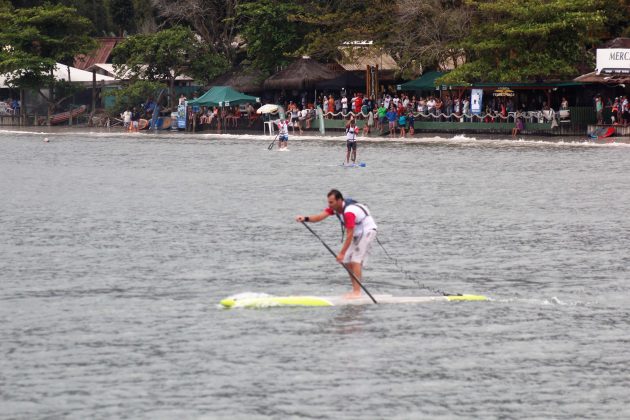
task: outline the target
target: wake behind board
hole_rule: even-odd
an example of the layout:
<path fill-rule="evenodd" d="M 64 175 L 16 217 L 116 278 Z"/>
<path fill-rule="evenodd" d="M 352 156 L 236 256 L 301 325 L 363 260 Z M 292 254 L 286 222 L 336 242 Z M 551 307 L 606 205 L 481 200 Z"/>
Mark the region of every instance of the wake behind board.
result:
<path fill-rule="evenodd" d="M 340 296 L 327 297 L 309 296 L 275 296 L 262 294 L 258 295 L 254 294 L 244 294 L 241 296 L 234 296 L 221 300 L 220 304 L 225 308 L 256 308 L 279 307 L 308 307 L 331 306 L 368 305 L 375 304 L 366 295 L 356 299 L 350 299 Z M 438 302 L 471 301 L 485 301 L 489 300 L 487 297 L 479 295 L 428 296 L 406 297 L 400 297 L 389 295 L 375 295 L 374 297 L 379 304 L 414 304 Z"/>

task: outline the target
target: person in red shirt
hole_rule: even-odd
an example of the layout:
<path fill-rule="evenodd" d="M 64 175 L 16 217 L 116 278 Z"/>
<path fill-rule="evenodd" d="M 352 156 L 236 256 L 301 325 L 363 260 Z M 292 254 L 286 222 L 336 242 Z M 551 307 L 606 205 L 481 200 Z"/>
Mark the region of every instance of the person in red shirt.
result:
<path fill-rule="evenodd" d="M 358 114 L 361 112 L 361 108 L 363 103 L 363 99 L 361 94 L 359 94 L 355 102 L 355 113 Z"/>
<path fill-rule="evenodd" d="M 342 222 L 346 229 L 347 235 L 340 251 L 336 258 L 338 262 L 344 265 L 361 281 L 362 267 L 373 242 L 376 238 L 377 226 L 367 206 L 348 200 L 347 202 L 339 190 L 333 189 L 327 195 L 328 207 L 318 214 L 307 216 L 300 215 L 296 216 L 296 222 L 319 222 L 331 216 L 336 215 L 343 218 Z M 345 296 L 348 298 L 360 298 L 361 290 L 360 286 L 351 275 L 352 291 Z"/>

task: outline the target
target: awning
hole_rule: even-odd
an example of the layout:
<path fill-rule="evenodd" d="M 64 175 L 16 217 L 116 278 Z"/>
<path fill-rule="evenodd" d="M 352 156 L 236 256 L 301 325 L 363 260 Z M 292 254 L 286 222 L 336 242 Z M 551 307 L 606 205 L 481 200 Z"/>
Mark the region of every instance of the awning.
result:
<path fill-rule="evenodd" d="M 53 72 L 55 80 L 60 81 L 67 81 L 74 83 L 88 86 L 92 84 L 93 80 L 93 76 L 92 72 L 82 70 L 59 63 L 58 62 Z M 113 77 L 97 74 L 96 74 L 96 82 L 100 84 L 109 84 L 117 82 Z M 9 87 L 6 82 L 6 74 L 0 76 L 0 88 L 5 88 Z"/>
<path fill-rule="evenodd" d="M 397 90 L 435 90 L 436 86 L 436 80 L 447 73 L 435 71 L 431 71 L 426 73 L 419 78 L 405 83 L 397 86 Z"/>

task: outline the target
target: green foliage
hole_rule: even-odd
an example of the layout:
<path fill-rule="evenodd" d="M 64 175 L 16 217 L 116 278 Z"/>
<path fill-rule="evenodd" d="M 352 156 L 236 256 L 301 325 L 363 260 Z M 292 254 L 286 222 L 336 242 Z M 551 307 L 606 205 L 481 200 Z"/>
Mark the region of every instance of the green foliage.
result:
<path fill-rule="evenodd" d="M 253 65 L 262 70 L 269 73 L 273 72 L 278 65 L 286 64 L 289 60 L 289 55 L 299 48 L 302 38 L 305 34 L 304 26 L 298 22 L 290 20 L 290 16 L 304 12 L 303 8 L 295 2 L 272 0 L 261 0 L 242 4 L 237 8 L 238 16 L 242 19 L 241 31 L 247 42 L 247 55 Z"/>
<path fill-rule="evenodd" d="M 452 84 L 464 82 L 489 81 L 513 82 L 572 77 L 578 74 L 578 65 L 592 60 L 586 49 L 597 41 L 593 35 L 603 27 L 604 18 L 596 0 L 550 0 L 542 2 L 535 0 L 470 0 L 466 3 L 476 11 L 471 32 L 463 41 L 456 43 L 451 47 L 464 49 L 468 62 L 442 78 L 441 83 Z"/>
<path fill-rule="evenodd" d="M 314 58 L 325 60 L 339 58 L 338 46 L 347 41 L 373 41 L 376 46 L 390 47 L 390 37 L 395 27 L 396 2 L 381 0 L 343 0 L 323 2 L 315 0 L 303 2 L 304 13 L 289 17 L 309 29 L 298 52 L 308 54 Z"/>
<path fill-rule="evenodd" d="M 189 28 L 177 26 L 152 34 L 142 34 L 133 36 L 116 46 L 113 52 L 115 69 L 122 78 L 130 73 L 132 78 L 142 78 L 154 81 L 172 81 L 177 77 L 185 74 L 203 79 L 208 78 L 213 78 L 225 70 L 225 60 L 211 53 L 206 45 L 201 42 Z"/>
<path fill-rule="evenodd" d="M 109 5 L 110 13 L 113 23 L 116 28 L 118 34 L 121 35 L 125 31 L 131 32 L 135 27 L 135 10 L 134 3 L 130 0 L 110 0 Z"/>
<path fill-rule="evenodd" d="M 601 35 L 602 38 L 626 37 L 630 36 L 630 0 L 602 0 L 602 9 L 605 21 L 604 26 L 604 31 Z"/>
<path fill-rule="evenodd" d="M 8 73 L 8 83 L 20 88 L 29 87 L 38 89 L 44 86 L 50 86 L 54 84 L 52 73 L 57 62 L 72 65 L 75 55 L 88 53 L 96 47 L 96 43 L 88 34 L 92 28 L 91 22 L 87 19 L 78 15 L 75 9 L 60 5 L 46 5 L 32 8 L 11 10 L 6 8 L 0 12 L 0 44 L 5 46 L 0 52 L 0 73 Z"/>
<path fill-rule="evenodd" d="M 108 112 L 114 114 L 121 112 L 128 108 L 138 107 L 145 102 L 148 97 L 155 97 L 159 91 L 166 86 L 160 82 L 141 80 L 139 80 L 132 83 L 125 88 L 114 91 L 113 96 L 115 97 L 115 101 L 112 107 L 108 109 Z"/>

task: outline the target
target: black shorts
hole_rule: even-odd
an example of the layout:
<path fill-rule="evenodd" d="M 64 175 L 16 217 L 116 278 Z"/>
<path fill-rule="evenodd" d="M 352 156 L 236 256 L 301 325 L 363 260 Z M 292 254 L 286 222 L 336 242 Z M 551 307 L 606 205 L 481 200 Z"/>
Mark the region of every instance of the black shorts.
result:
<path fill-rule="evenodd" d="M 347 141 L 347 151 L 356 150 L 357 146 L 357 142 L 355 141 Z"/>

